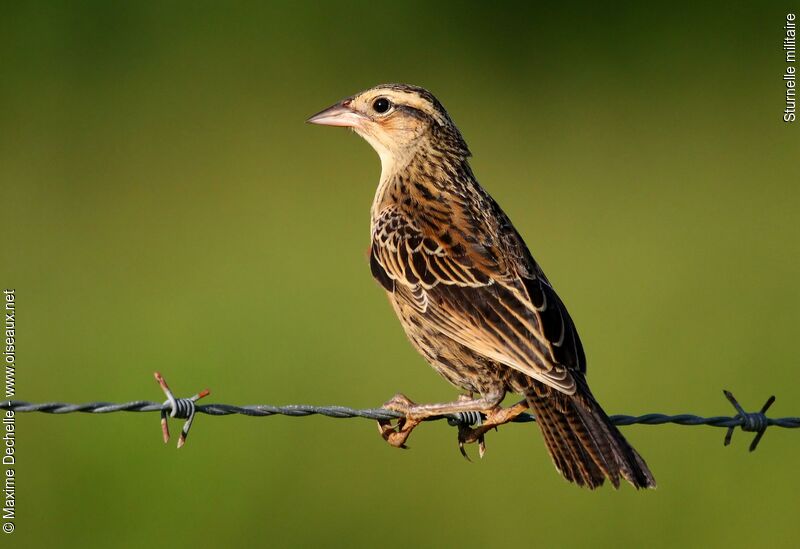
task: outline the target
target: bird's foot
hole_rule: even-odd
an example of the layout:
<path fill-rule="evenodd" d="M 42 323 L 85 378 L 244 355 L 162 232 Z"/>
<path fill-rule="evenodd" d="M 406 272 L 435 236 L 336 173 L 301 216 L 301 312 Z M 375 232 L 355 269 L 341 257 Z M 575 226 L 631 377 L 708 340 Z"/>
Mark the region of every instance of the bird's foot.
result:
<path fill-rule="evenodd" d="M 479 457 L 482 459 L 486 452 L 485 437 L 485 433 L 492 429 L 496 429 L 498 426 L 509 422 L 528 409 L 527 401 L 524 400 L 508 408 L 503 408 L 496 406 L 488 410 L 482 412 L 486 417 L 480 424 L 474 427 L 466 425 L 459 425 L 458 436 L 459 449 L 462 455 L 468 460 L 471 460 L 465 450 L 465 445 L 477 442 L 479 449 Z"/>
<path fill-rule="evenodd" d="M 412 415 L 412 411 L 419 406 L 401 393 L 396 393 L 390 400 L 383 404 L 383 408 L 400 413 L 407 416 Z"/>
<path fill-rule="evenodd" d="M 412 431 L 425 418 L 414 414 L 413 410 L 417 405 L 404 395 L 398 393 L 383 405 L 383 408 L 403 414 L 404 417 L 399 418 L 395 424 L 392 424 L 392 420 L 378 420 L 378 429 L 383 439 L 393 446 L 399 448 L 407 449 L 406 442 Z"/>
<path fill-rule="evenodd" d="M 471 461 L 471 460 L 465 448 L 465 444 L 468 444 L 478 442 L 479 456 L 482 459 L 486 451 L 485 437 L 484 436 L 485 431 L 480 431 L 481 425 L 475 428 L 462 424 L 458 425 L 458 444 L 460 453 L 467 461 Z"/>

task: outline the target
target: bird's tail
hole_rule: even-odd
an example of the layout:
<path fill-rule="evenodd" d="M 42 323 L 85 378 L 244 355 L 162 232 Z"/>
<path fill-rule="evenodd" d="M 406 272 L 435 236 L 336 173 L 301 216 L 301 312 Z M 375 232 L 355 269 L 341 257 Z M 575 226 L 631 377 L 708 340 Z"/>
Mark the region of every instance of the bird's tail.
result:
<path fill-rule="evenodd" d="M 534 412 L 555 467 L 567 480 L 592 489 L 602 485 L 606 477 L 618 488 L 621 476 L 637 488 L 655 488 L 656 482 L 646 463 L 626 440 L 592 396 L 587 387 L 579 385 L 576 395 L 568 395 L 552 391 L 537 391 L 533 389 L 526 395 L 530 408 Z"/>

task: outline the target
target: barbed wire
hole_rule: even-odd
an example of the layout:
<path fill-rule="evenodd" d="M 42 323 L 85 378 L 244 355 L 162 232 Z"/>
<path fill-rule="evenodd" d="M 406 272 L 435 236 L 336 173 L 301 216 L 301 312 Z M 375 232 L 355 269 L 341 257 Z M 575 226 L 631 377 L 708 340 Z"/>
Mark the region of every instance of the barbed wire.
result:
<path fill-rule="evenodd" d="M 11 400 L 0 402 L 0 410 L 19 412 L 38 412 L 50 414 L 84 413 L 101 414 L 119 412 L 160 412 L 163 437 L 166 443 L 169 438 L 167 417 L 186 419 L 178 443 L 179 448 L 184 444 L 196 413 L 200 413 L 214 416 L 242 415 L 254 417 L 267 417 L 277 415 L 293 417 L 303 417 L 318 415 L 334 418 L 362 418 L 383 421 L 403 418 L 403 414 L 383 408 L 356 409 L 343 406 L 286 405 L 280 406 L 264 404 L 241 406 L 219 403 L 200 405 L 195 402 L 211 393 L 207 389 L 189 398 L 176 398 L 160 374 L 156 372 L 155 377 L 167 397 L 164 403 L 140 400 L 121 403 L 97 402 L 74 404 L 57 402 L 39 403 Z M 746 412 L 731 393 L 725 389 L 724 394 L 738 413 L 734 416 L 720 416 L 704 417 L 691 414 L 670 415 L 658 413 L 638 415 L 613 415 L 609 417 L 614 425 L 624 426 L 636 424 L 651 425 L 674 424 L 688 426 L 702 425 L 727 428 L 724 445 L 729 445 L 734 430 L 738 427 L 743 431 L 757 433 L 750 445 L 749 451 L 755 450 L 768 427 L 800 428 L 800 417 L 769 418 L 765 414 L 776 398 L 772 395 L 758 412 Z M 462 412 L 430 417 L 425 421 L 446 419 L 451 426 L 466 426 L 479 424 L 484 417 L 478 412 Z M 511 420 L 515 423 L 524 423 L 537 421 L 531 413 L 524 413 Z"/>

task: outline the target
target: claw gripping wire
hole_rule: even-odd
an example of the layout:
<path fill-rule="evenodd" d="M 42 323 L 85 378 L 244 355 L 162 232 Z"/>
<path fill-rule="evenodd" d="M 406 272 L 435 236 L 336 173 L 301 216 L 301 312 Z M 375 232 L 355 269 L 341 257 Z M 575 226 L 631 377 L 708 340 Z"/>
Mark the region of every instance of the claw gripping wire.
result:
<path fill-rule="evenodd" d="M 173 418 L 186 419 L 177 443 L 177 448 L 181 448 L 184 445 L 196 413 L 196 409 L 195 402 L 200 399 L 210 394 L 210 390 L 206 389 L 191 397 L 187 398 L 176 398 L 168 386 L 164 378 L 159 372 L 155 372 L 154 376 L 167 397 L 167 400 L 163 403 L 161 411 L 161 424 L 164 443 L 167 443 L 170 437 L 167 419 L 167 414 Z"/>

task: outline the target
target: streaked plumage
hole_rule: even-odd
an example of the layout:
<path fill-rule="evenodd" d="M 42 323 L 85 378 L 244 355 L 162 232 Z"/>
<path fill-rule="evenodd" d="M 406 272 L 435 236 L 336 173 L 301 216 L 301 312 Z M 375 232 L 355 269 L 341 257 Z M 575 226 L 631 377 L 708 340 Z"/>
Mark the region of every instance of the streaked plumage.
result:
<path fill-rule="evenodd" d="M 428 415 L 478 409 L 489 415 L 485 426 L 464 437 L 465 442 L 481 441 L 488 426 L 503 423 L 529 406 L 534 411 L 556 468 L 569 480 L 594 489 L 608 479 L 617 487 L 620 475 L 637 487 L 655 487 L 655 482 L 645 463 L 608 419 L 585 383 L 586 361 L 580 339 L 567 310 L 504 212 L 476 180 L 467 161 L 471 151 L 440 102 L 425 89 L 401 84 L 386 84 L 364 91 L 312 117 L 310 122 L 351 127 L 374 147 L 382 159 L 382 173 L 371 211 L 372 242 L 369 261 L 373 275 L 384 288 L 411 342 L 444 378 L 476 399 L 464 397 L 453 403 L 417 405 L 399 395 L 386 405 L 407 415 L 396 431 L 383 427 L 384 437 L 395 445 L 402 445 L 417 422 Z M 507 391 L 524 395 L 525 401 L 513 409 L 498 408 Z"/>

